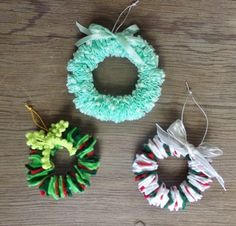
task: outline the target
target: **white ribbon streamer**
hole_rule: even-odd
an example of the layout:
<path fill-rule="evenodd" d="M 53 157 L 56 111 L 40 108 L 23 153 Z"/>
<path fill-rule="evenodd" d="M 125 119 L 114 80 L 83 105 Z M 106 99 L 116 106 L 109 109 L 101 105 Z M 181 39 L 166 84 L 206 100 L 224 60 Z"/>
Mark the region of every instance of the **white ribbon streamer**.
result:
<path fill-rule="evenodd" d="M 182 154 L 180 155 L 184 156 L 189 155 L 190 159 L 192 160 L 191 163 L 192 166 L 198 168 L 211 178 L 216 178 L 225 191 L 226 190 L 223 179 L 211 165 L 209 162 L 211 162 L 213 158 L 217 157 L 223 154 L 222 150 L 216 147 L 212 147 L 211 145 L 205 143 L 201 144 L 197 147 L 191 144 L 187 141 L 187 134 L 183 123 L 181 120 L 177 119 L 174 123 L 171 124 L 169 128 L 165 132 L 157 123 L 157 134 L 160 140 L 170 146 L 176 150 Z"/>

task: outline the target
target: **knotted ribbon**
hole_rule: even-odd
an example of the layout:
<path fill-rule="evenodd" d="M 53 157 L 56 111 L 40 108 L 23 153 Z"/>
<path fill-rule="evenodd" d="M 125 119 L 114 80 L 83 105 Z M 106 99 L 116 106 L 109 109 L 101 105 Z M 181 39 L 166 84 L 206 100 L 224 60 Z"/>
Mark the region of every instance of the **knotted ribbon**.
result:
<path fill-rule="evenodd" d="M 167 132 L 165 131 L 157 124 L 157 135 L 163 143 L 173 147 L 176 150 L 183 156 L 189 155 L 190 158 L 195 165 L 196 165 L 205 173 L 210 177 L 213 178 L 215 177 L 223 188 L 225 191 L 224 181 L 223 179 L 210 164 L 212 158 L 219 156 L 223 154 L 222 150 L 218 148 L 205 143 L 201 144 L 197 147 L 191 144 L 187 141 L 187 135 L 183 122 L 178 119 L 174 122 L 173 122 L 167 130 Z"/>
<path fill-rule="evenodd" d="M 87 36 L 79 40 L 75 45 L 79 47 L 79 46 L 90 41 L 96 40 L 113 39 L 117 40 L 121 47 L 128 53 L 129 57 L 133 59 L 139 64 L 145 64 L 138 54 L 137 53 L 131 45 L 137 43 L 139 37 L 135 37 L 134 34 L 136 34 L 139 30 L 138 26 L 135 24 L 130 26 L 121 32 L 117 32 L 113 33 L 108 29 L 100 25 L 96 24 L 91 24 L 88 29 L 77 22 L 76 23 L 76 24 L 81 33 L 83 33 L 87 35 Z"/>

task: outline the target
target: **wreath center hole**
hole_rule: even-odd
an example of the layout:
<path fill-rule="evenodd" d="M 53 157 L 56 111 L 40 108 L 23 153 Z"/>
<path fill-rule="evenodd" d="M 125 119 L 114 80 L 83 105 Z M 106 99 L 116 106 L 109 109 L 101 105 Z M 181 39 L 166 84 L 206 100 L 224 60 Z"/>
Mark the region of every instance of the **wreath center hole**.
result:
<path fill-rule="evenodd" d="M 188 170 L 188 167 L 187 160 L 183 159 L 184 158 L 169 157 L 163 160 L 159 160 L 158 164 L 159 164 L 158 172 L 159 178 L 159 180 L 164 182 L 168 188 L 175 185 L 175 186 L 179 186 L 186 178 Z"/>
<path fill-rule="evenodd" d="M 99 64 L 98 68 L 94 70 L 93 76 L 94 78 L 94 84 L 99 93 L 107 95 L 109 94 L 113 96 L 126 95 L 132 94 L 132 92 L 135 88 L 138 78 L 137 73 L 138 73 L 137 69 L 128 59 L 115 57 L 108 57 L 110 58 L 106 58 L 103 62 Z"/>
<path fill-rule="evenodd" d="M 58 175 L 65 175 L 72 170 L 73 167 L 76 162 L 76 157 L 75 155 L 71 156 L 70 157 L 69 152 L 65 149 L 60 149 L 55 152 L 54 156 L 51 157 L 51 159 L 55 166 L 55 174 Z"/>

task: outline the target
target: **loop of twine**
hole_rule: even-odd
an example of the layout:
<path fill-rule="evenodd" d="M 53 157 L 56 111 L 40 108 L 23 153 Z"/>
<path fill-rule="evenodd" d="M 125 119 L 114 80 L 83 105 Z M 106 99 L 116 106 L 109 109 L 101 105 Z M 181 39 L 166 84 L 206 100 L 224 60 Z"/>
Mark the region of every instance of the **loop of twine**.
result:
<path fill-rule="evenodd" d="M 118 17 L 112 29 L 113 30 L 111 31 L 116 33 L 125 22 L 128 17 L 128 15 L 129 15 L 132 8 L 133 7 L 137 6 L 137 5 L 139 2 L 139 0 L 136 0 L 134 1 L 123 10 Z M 118 27 L 117 28 L 118 23 L 123 15 L 124 15 L 125 15 L 123 21 L 120 23 Z M 126 10 L 127 11 L 126 16 L 125 14 Z"/>
<path fill-rule="evenodd" d="M 200 145 L 203 144 L 204 141 L 206 137 L 208 131 L 209 123 L 208 117 L 206 113 L 201 106 L 197 101 L 194 96 L 192 91 L 189 86 L 188 82 L 186 81 L 185 83 L 187 91 L 188 91 L 188 95 L 187 96 L 184 104 L 182 109 L 181 116 L 181 120 L 183 123 L 184 117 L 184 113 L 187 102 L 189 97 L 191 97 L 193 101 L 202 113 L 204 115 L 206 122 L 206 126 L 204 134 L 202 139 L 200 143 Z"/>
<path fill-rule="evenodd" d="M 26 103 L 25 102 L 25 106 L 27 109 L 31 114 L 32 120 L 36 126 L 42 129 L 47 132 L 48 132 L 48 129 L 46 125 L 39 114 L 38 114 L 36 110 L 33 109 L 33 107 Z"/>

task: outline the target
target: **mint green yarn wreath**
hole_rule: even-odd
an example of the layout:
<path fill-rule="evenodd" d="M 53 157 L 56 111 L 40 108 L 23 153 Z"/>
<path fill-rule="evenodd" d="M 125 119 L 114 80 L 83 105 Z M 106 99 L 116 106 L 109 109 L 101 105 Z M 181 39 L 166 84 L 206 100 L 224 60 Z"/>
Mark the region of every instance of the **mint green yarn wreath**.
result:
<path fill-rule="evenodd" d="M 102 26 L 97 24 L 91 24 L 88 29 L 77 23 L 79 30 L 83 33 L 87 35 L 81 39 L 75 45 L 79 48 L 73 55 L 73 59 L 69 60 L 67 68 L 68 72 L 68 78 L 67 85 L 69 92 L 75 95 L 74 101 L 76 108 L 86 115 L 92 116 L 103 121 L 111 121 L 118 123 L 128 120 L 136 120 L 144 117 L 146 113 L 150 112 L 161 95 L 161 86 L 164 81 L 164 72 L 158 66 L 158 55 L 156 55 L 152 46 L 140 36 L 134 36 L 139 30 L 138 25 L 132 25 L 121 32 L 114 33 Z M 126 58 L 135 65 L 138 71 L 138 80 L 132 94 L 120 96 L 105 95 L 98 92 L 94 85 L 92 71 L 98 67 L 99 63 L 103 62 L 106 57 L 117 57 Z"/>

